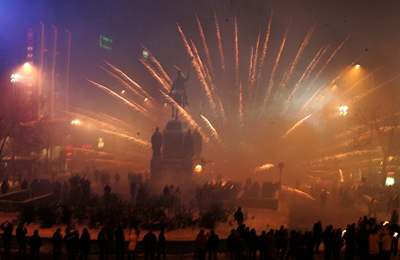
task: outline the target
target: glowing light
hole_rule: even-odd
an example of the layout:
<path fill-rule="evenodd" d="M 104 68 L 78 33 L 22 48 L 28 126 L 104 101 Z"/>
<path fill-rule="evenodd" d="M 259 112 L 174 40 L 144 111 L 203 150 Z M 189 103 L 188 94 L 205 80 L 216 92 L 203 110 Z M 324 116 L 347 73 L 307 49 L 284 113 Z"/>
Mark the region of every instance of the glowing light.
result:
<path fill-rule="evenodd" d="M 360 69 L 361 67 L 361 65 L 359 64 L 357 64 L 353 67 L 356 69 Z"/>
<path fill-rule="evenodd" d="M 127 91 L 123 90 L 122 89 L 121 94 L 125 94 L 126 92 Z"/>
<path fill-rule="evenodd" d="M 389 176 L 387 178 L 386 176 L 385 182 L 385 186 L 392 186 L 395 184 L 395 180 L 394 177 L 390 176 Z"/>
<path fill-rule="evenodd" d="M 349 107 L 346 105 L 341 105 L 338 107 L 339 115 L 340 116 L 347 116 L 348 114 Z"/>
<path fill-rule="evenodd" d="M 23 65 L 22 70 L 23 68 L 24 73 L 28 74 L 32 73 L 33 69 L 33 67 L 31 63 L 27 62 L 26 61 Z"/>
<path fill-rule="evenodd" d="M 102 137 L 100 137 L 98 138 L 97 147 L 100 149 L 104 148 L 105 143 L 104 142 Z"/>
<path fill-rule="evenodd" d="M 344 182 L 344 178 L 342 169 L 339 169 L 340 181 L 342 184 Z"/>
<path fill-rule="evenodd" d="M 257 172 L 260 171 L 267 171 L 275 167 L 275 165 L 271 163 L 268 163 L 264 164 L 260 166 L 255 169 Z"/>
<path fill-rule="evenodd" d="M 144 59 L 148 59 L 149 57 L 149 52 L 148 51 L 144 49 L 142 52 L 142 55 Z"/>
<path fill-rule="evenodd" d="M 77 119 L 72 119 L 74 120 L 71 120 L 70 124 L 75 126 L 79 126 L 83 124 L 81 120 Z"/>
<path fill-rule="evenodd" d="M 146 97 L 144 100 L 144 102 L 148 102 L 146 101 L 150 100 Z"/>
<path fill-rule="evenodd" d="M 397 237 L 398 236 L 398 232 L 394 232 L 393 237 Z"/>
<path fill-rule="evenodd" d="M 12 83 L 16 83 L 21 81 L 22 77 L 19 73 L 13 73 L 10 78 L 10 82 Z"/>
<path fill-rule="evenodd" d="M 194 173 L 199 174 L 201 174 L 203 171 L 203 166 L 200 164 L 196 164 L 198 165 L 195 165 L 194 169 Z"/>

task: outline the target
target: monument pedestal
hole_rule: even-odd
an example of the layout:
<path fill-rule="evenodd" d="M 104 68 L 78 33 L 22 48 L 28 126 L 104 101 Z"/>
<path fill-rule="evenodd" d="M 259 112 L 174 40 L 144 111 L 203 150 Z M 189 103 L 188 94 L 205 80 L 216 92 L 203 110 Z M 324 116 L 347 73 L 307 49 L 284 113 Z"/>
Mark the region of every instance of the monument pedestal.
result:
<path fill-rule="evenodd" d="M 152 137 L 153 156 L 152 156 L 150 169 L 152 186 L 163 187 L 166 185 L 183 186 L 191 183 L 193 174 L 193 159 L 200 156 L 201 150 L 201 136 L 195 131 L 186 128 L 184 124 L 179 120 L 170 120 L 162 133 L 157 130 Z"/>

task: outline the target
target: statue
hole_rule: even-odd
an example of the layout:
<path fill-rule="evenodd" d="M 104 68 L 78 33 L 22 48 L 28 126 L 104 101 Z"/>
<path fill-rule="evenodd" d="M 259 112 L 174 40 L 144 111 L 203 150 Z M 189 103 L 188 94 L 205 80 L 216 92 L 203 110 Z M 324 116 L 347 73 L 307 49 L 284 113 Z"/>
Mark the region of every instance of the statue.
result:
<path fill-rule="evenodd" d="M 161 149 L 163 140 L 162 135 L 160 132 L 158 127 L 157 127 L 151 138 L 152 149 L 153 151 L 153 156 L 154 158 L 162 156 L 161 155 Z"/>
<path fill-rule="evenodd" d="M 176 68 L 177 70 L 177 76 L 173 83 L 172 88 L 170 92 L 170 96 L 183 108 L 188 105 L 186 90 L 185 83 L 189 78 L 189 76 L 185 76 L 183 72 L 178 68 Z M 176 121 L 178 117 L 178 110 L 174 107 L 172 107 L 172 116 Z"/>

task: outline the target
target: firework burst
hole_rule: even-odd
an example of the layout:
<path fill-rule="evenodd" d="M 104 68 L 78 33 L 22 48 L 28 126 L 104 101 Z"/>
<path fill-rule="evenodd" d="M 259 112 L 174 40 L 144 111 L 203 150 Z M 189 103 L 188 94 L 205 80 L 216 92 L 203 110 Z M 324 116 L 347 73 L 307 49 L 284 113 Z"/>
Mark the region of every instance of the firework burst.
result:
<path fill-rule="evenodd" d="M 145 48 L 150 57 L 139 61 L 158 84 L 159 91 L 151 95 L 146 86 L 140 84 L 114 65 L 108 63 L 109 73 L 136 96 L 148 98 L 159 104 L 151 110 L 140 104 L 119 95 L 112 89 L 93 81 L 89 81 L 95 86 L 126 104 L 136 112 L 146 115 L 157 113 L 157 109 L 164 109 L 163 104 L 167 103 L 176 108 L 182 119 L 189 126 L 197 130 L 206 141 L 210 141 L 208 146 L 210 150 L 219 151 L 215 157 L 227 156 L 231 153 L 248 153 L 253 169 L 265 160 L 262 149 L 267 146 L 280 147 L 289 135 L 294 135 L 297 129 L 317 119 L 327 105 L 335 98 L 345 97 L 353 103 L 397 79 L 398 75 L 357 97 L 349 95 L 353 88 L 372 75 L 367 75 L 344 93 L 333 93 L 333 86 L 354 63 L 340 62 L 335 66 L 340 68 L 339 73 L 335 73 L 330 67 L 344 47 L 349 38 L 341 39 L 329 46 L 310 47 L 318 26 L 313 26 L 304 32 L 302 39 L 293 40 L 288 28 L 280 33 L 281 37 L 275 40 L 272 14 L 263 26 L 263 30 L 256 33 L 251 46 L 247 46 L 243 41 L 244 35 L 238 18 L 234 17 L 228 28 L 223 28 L 214 13 L 214 23 L 209 29 L 197 15 L 194 22 L 197 30 L 199 42 L 186 34 L 183 26 L 177 24 L 177 35 L 182 44 L 182 52 L 189 60 L 196 77 L 188 83 L 198 88 L 195 92 L 202 92 L 194 101 L 203 105 L 187 109 L 181 106 L 169 95 L 173 82 L 173 75 L 169 73 L 170 65 L 166 65 Z M 233 151 L 220 153 L 221 149 L 229 149 Z M 225 157 L 220 161 L 226 161 Z"/>

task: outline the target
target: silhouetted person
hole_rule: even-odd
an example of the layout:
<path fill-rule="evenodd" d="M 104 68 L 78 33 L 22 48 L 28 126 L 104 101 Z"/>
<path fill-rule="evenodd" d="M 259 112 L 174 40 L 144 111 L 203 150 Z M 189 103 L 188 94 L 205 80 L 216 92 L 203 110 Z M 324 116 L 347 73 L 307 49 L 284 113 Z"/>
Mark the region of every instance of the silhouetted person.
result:
<path fill-rule="evenodd" d="M 53 259 L 56 260 L 61 258 L 62 251 L 63 237 L 61 233 L 61 229 L 59 228 L 57 228 L 55 232 L 54 232 L 52 237 L 53 251 Z"/>
<path fill-rule="evenodd" d="M 248 243 L 249 255 L 249 259 L 256 259 L 257 250 L 258 246 L 258 238 L 255 229 L 252 229 L 249 234 Z"/>
<path fill-rule="evenodd" d="M 124 243 L 125 241 L 124 232 L 120 224 L 116 229 L 115 232 L 115 244 L 116 258 L 119 259 L 123 259 L 124 257 L 124 250 L 125 252 Z"/>
<path fill-rule="evenodd" d="M 106 248 L 107 244 L 107 240 L 106 231 L 104 227 L 102 227 L 99 232 L 98 234 L 97 241 L 99 252 L 99 258 L 102 260 L 107 259 L 107 252 Z"/>
<path fill-rule="evenodd" d="M 288 245 L 288 241 L 289 239 L 288 234 L 288 230 L 283 226 L 282 225 L 278 231 L 277 229 L 276 236 L 276 242 L 277 248 L 276 252 L 279 258 L 282 259 L 284 258 L 287 251 Z"/>
<path fill-rule="evenodd" d="M 22 179 L 24 180 L 21 182 L 21 189 L 27 189 L 28 187 L 28 181 L 26 179 Z"/>
<path fill-rule="evenodd" d="M 80 243 L 80 255 L 82 260 L 87 260 L 90 252 L 90 243 L 91 237 L 90 239 L 90 234 L 87 228 L 84 228 L 81 235 L 79 243 Z"/>
<path fill-rule="evenodd" d="M 380 233 L 381 243 L 381 247 L 380 258 L 384 260 L 390 260 L 392 245 L 392 236 L 389 231 L 388 225 L 386 225 L 387 226 L 384 226 L 381 235 Z"/>
<path fill-rule="evenodd" d="M 136 258 L 137 244 L 138 246 L 139 237 L 140 233 L 138 229 L 131 229 L 129 230 L 128 239 L 128 260 L 133 260 Z"/>
<path fill-rule="evenodd" d="M 355 235 L 355 224 L 353 223 L 352 225 L 348 225 L 345 232 L 343 237 L 345 242 L 345 259 L 348 260 L 353 259 L 355 255 L 356 246 Z"/>
<path fill-rule="evenodd" d="M 26 238 L 27 233 L 27 229 L 25 228 L 23 223 L 19 223 L 19 224 L 16 229 L 16 238 L 18 245 L 18 253 L 21 258 L 24 257 L 25 257 L 26 253 L 27 245 L 27 236 Z"/>
<path fill-rule="evenodd" d="M 153 153 L 153 157 L 156 158 L 157 158 L 161 156 L 161 150 L 163 139 L 163 137 L 159 130 L 159 128 L 157 127 L 151 138 L 152 149 Z"/>
<path fill-rule="evenodd" d="M 76 237 L 75 231 L 72 231 L 68 229 L 65 235 L 65 245 L 68 259 L 71 260 L 77 259 L 76 258 L 76 252 L 77 250 L 76 245 Z"/>
<path fill-rule="evenodd" d="M 235 259 L 235 253 L 237 246 L 237 235 L 235 230 L 233 229 L 232 229 L 226 241 L 227 245 L 227 249 L 229 253 L 230 257 L 231 260 Z"/>
<path fill-rule="evenodd" d="M 31 257 L 33 260 L 40 259 L 40 249 L 42 245 L 42 241 L 38 230 L 34 230 L 34 232 L 32 236 L 31 235 L 29 243 L 30 245 Z"/>
<path fill-rule="evenodd" d="M 235 221 L 237 222 L 238 226 L 242 225 L 244 220 L 244 215 L 240 206 L 235 213 L 234 216 Z"/>
<path fill-rule="evenodd" d="M 324 252 L 324 255 L 325 259 L 331 259 L 332 255 L 333 247 L 333 227 L 330 225 L 326 227 L 323 233 Z"/>
<path fill-rule="evenodd" d="M 213 228 L 210 232 L 207 243 L 208 255 L 209 260 L 217 259 L 217 257 L 219 246 L 219 238 L 217 234 L 215 232 Z"/>
<path fill-rule="evenodd" d="M 197 254 L 198 260 L 205 260 L 207 245 L 207 237 L 203 229 L 201 229 L 198 234 L 196 238 L 195 243 Z"/>
<path fill-rule="evenodd" d="M 158 238 L 157 249 L 158 260 L 159 259 L 166 259 L 166 241 L 164 229 L 163 227 L 160 231 Z"/>
<path fill-rule="evenodd" d="M 155 256 L 157 242 L 157 238 L 156 236 L 151 229 L 145 234 L 145 235 L 143 238 L 144 247 L 145 259 L 148 260 L 154 260 Z"/>
<path fill-rule="evenodd" d="M 7 257 L 9 257 L 10 252 L 11 248 L 11 243 L 13 230 L 13 226 L 10 222 L 6 221 L 5 223 L 1 224 L 0 228 L 3 232 L 3 237 L 4 255 Z"/>
<path fill-rule="evenodd" d="M 1 185 L 1 192 L 4 194 L 8 192 L 9 191 L 9 187 L 8 180 L 6 179 L 4 180 L 3 181 Z"/>
<path fill-rule="evenodd" d="M 313 227 L 313 238 L 315 249 L 315 251 L 318 255 L 319 251 L 319 248 L 322 241 L 322 225 L 320 221 L 319 221 L 315 223 Z"/>
<path fill-rule="evenodd" d="M 333 258 L 336 259 L 340 259 L 341 249 L 343 247 L 342 230 L 342 229 L 338 228 L 340 229 L 338 229 L 334 231 L 333 242 Z"/>

